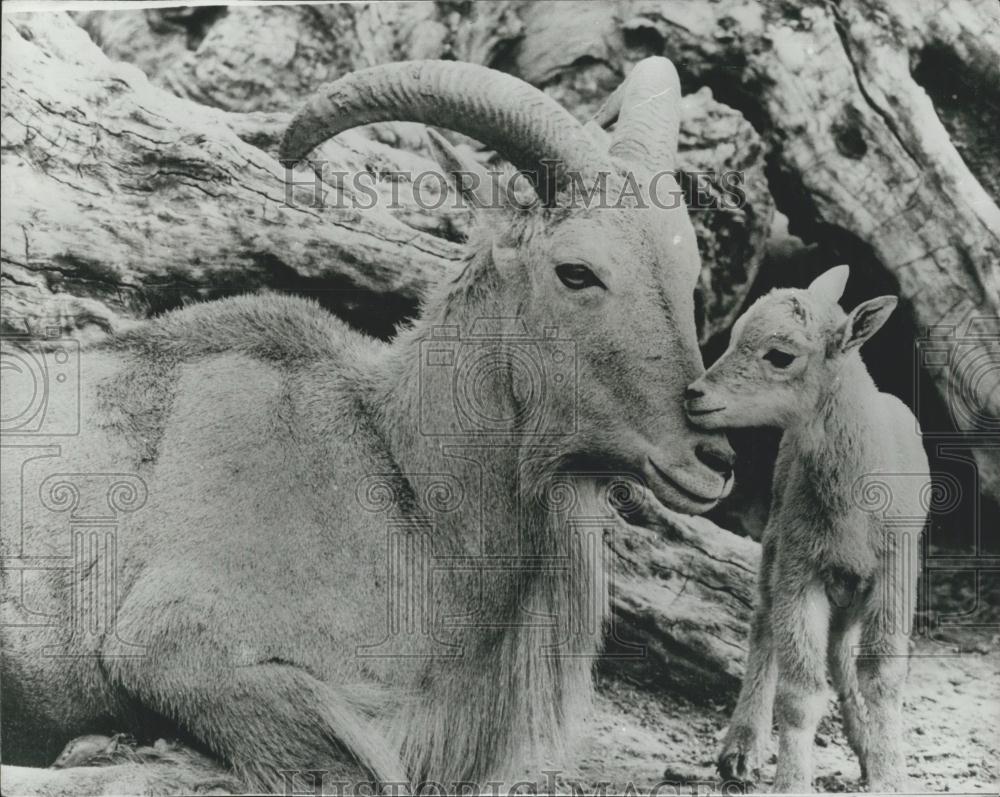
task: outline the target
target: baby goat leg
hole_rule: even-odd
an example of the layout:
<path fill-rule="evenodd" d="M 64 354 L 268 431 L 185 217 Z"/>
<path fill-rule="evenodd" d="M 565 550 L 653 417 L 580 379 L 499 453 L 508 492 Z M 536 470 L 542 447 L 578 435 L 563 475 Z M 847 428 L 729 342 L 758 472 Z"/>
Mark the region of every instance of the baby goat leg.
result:
<path fill-rule="evenodd" d="M 759 597 L 752 625 L 746 669 L 739 697 L 717 759 L 719 773 L 723 780 L 737 780 L 756 783 L 760 777 L 759 769 L 764 750 L 770 738 L 777 668 L 771 632 L 770 572 L 773 560 L 773 547 L 766 538 L 763 545 L 761 567 L 759 575 Z"/>
<path fill-rule="evenodd" d="M 908 667 L 908 626 L 914 610 L 916 575 L 895 572 L 885 574 L 881 590 L 873 591 L 862 627 L 860 648 L 856 659 L 858 684 L 867 715 L 867 749 L 861 754 L 870 792 L 886 792 L 907 790 L 907 783 L 902 745 L 903 736 L 902 703 Z M 887 568 L 899 569 L 906 566 L 899 556 L 891 556 L 887 562 Z"/>
<path fill-rule="evenodd" d="M 812 758 L 815 733 L 826 703 L 826 654 L 829 620 L 829 602 L 822 585 L 815 579 L 797 589 L 789 578 L 774 597 L 773 628 L 778 665 L 778 680 L 775 709 L 779 732 L 779 749 L 774 791 L 781 793 L 804 793 L 812 790 Z"/>

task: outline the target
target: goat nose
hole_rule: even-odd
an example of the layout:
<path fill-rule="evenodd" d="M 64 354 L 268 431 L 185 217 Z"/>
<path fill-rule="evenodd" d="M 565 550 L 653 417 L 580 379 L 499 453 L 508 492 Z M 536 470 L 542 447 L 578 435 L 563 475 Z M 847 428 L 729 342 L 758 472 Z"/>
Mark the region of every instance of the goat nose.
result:
<path fill-rule="evenodd" d="M 698 388 L 692 386 L 688 386 L 685 390 L 683 395 L 685 400 L 691 400 L 699 398 L 705 396 L 704 391 Z"/>
<path fill-rule="evenodd" d="M 735 453 L 729 444 L 723 441 L 708 443 L 699 443 L 695 449 L 696 455 L 701 462 L 727 479 L 732 475 L 736 457 Z"/>

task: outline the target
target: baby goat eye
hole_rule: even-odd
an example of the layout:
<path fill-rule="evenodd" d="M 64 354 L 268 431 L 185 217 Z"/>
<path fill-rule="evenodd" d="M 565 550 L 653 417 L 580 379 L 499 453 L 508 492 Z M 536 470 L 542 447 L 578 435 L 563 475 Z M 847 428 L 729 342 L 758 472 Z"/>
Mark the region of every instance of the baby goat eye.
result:
<path fill-rule="evenodd" d="M 776 349 L 771 349 L 764 355 L 764 359 L 768 361 L 773 367 L 780 369 L 786 368 L 796 359 L 795 355 Z"/>
<path fill-rule="evenodd" d="M 591 287 L 597 287 L 606 288 L 600 280 L 591 270 L 582 264 L 574 263 L 563 263 L 556 267 L 557 276 L 564 285 L 572 290 L 579 290 Z"/>

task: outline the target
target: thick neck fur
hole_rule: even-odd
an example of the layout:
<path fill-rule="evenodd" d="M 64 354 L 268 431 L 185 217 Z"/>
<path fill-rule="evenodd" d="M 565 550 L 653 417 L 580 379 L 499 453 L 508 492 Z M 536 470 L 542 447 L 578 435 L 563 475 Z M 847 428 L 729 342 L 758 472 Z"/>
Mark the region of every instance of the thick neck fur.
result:
<path fill-rule="evenodd" d="M 455 325 L 465 334 L 475 319 L 517 315 L 496 303 L 495 275 L 486 249 L 481 251 L 460 276 L 429 302 L 422 317 L 387 350 L 370 397 L 388 447 L 401 474 L 451 474 L 467 489 L 460 509 L 435 519 L 432 533 L 434 556 L 461 556 L 486 565 L 478 574 L 443 578 L 435 587 L 434 604 L 442 612 L 480 618 L 480 626 L 445 632 L 461 649 L 457 657 L 429 660 L 417 681 L 415 702 L 405 707 L 394 731 L 412 777 L 446 783 L 512 776 L 533 753 L 561 743 L 560 733 L 590 700 L 592 658 L 599 644 L 607 600 L 603 569 L 603 547 L 570 534 L 566 512 L 547 509 L 537 493 L 559 464 L 558 453 L 515 437 L 444 439 L 420 433 L 421 349 L 436 325 Z M 579 498 L 576 513 L 592 517 L 600 511 L 595 484 L 575 484 Z M 510 382 L 500 376 L 491 395 L 502 417 L 514 398 Z M 576 628 L 581 617 L 597 618 L 595 627 Z M 502 560 L 515 569 L 504 571 L 494 565 Z M 454 412 L 443 400 L 436 411 Z"/>

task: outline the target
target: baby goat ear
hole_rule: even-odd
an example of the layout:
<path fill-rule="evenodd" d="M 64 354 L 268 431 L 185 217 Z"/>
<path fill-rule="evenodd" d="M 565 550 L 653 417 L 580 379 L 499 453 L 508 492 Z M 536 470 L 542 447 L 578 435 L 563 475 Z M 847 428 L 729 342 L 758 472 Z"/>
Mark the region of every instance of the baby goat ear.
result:
<path fill-rule="evenodd" d="M 464 198 L 477 210 L 490 205 L 492 195 L 489 173 L 477 162 L 463 155 L 435 130 L 428 127 L 427 132 L 429 148 L 443 170 L 453 181 Z"/>
<path fill-rule="evenodd" d="M 880 296 L 862 303 L 851 311 L 842 328 L 840 347 L 845 352 L 859 347 L 877 332 L 889 317 L 897 305 L 898 299 L 894 296 Z"/>
<path fill-rule="evenodd" d="M 848 265 L 840 265 L 832 268 L 815 278 L 809 286 L 808 291 L 823 300 L 835 304 L 839 301 L 844 291 L 850 273 Z"/>

